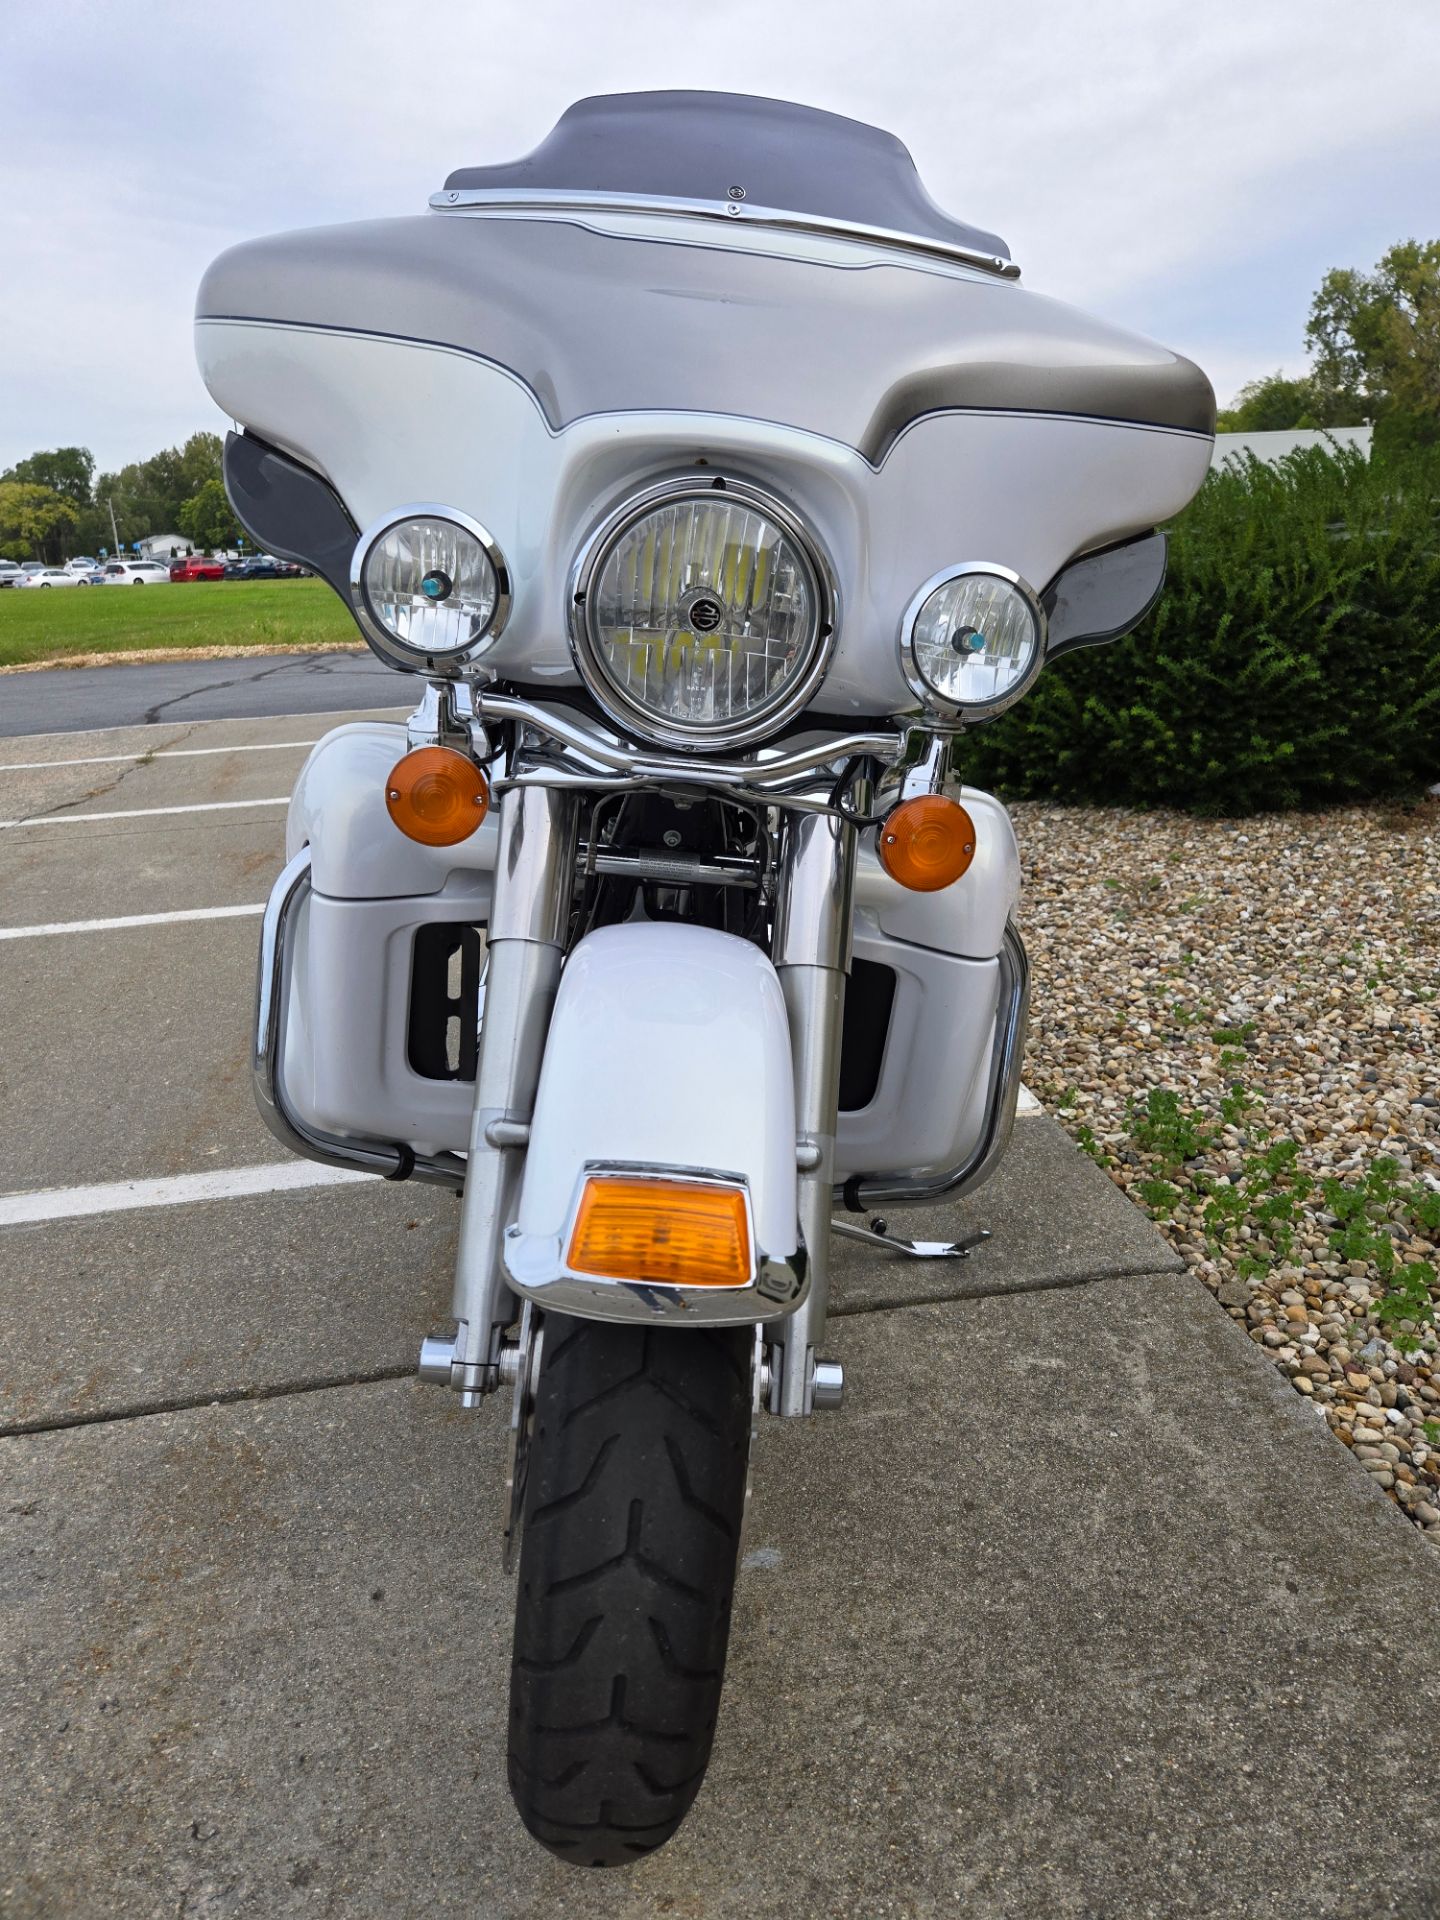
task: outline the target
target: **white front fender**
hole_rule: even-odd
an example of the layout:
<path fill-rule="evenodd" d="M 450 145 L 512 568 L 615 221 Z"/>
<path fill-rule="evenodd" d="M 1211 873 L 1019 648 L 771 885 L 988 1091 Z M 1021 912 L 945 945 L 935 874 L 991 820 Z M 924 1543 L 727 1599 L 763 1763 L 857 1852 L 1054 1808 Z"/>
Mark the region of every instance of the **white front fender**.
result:
<path fill-rule="evenodd" d="M 804 1298 L 806 1265 L 798 1234 L 796 1145 L 790 1039 L 783 997 L 774 968 L 758 947 L 729 935 L 687 925 L 638 921 L 595 931 L 579 943 L 565 965 L 551 1020 L 529 1138 L 518 1217 L 505 1236 L 505 1264 L 515 1290 L 545 1307 L 590 1318 L 702 1320 L 710 1324 L 745 1324 L 790 1312 Z M 577 1273 L 565 1264 L 570 1234 L 587 1171 L 600 1168 L 715 1176 L 744 1185 L 748 1198 L 754 1266 L 749 1286 L 733 1288 L 650 1284 Z"/>

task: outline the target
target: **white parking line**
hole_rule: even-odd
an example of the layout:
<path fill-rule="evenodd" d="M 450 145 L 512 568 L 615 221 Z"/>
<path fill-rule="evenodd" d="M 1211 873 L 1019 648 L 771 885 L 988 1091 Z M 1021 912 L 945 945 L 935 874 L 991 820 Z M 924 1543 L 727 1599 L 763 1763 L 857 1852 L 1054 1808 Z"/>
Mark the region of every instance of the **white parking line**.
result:
<path fill-rule="evenodd" d="M 281 1163 L 158 1178 L 0 1195 L 0 1227 L 60 1221 L 104 1214 L 296 1190 L 320 1188 L 378 1179 L 373 1174 L 297 1160 Z"/>
<path fill-rule="evenodd" d="M 205 803 L 138 809 L 115 810 L 86 813 L 61 813 L 0 821 L 0 829 L 48 826 L 54 825 L 200 813 L 204 812 L 272 807 L 289 807 L 289 795 L 271 798 Z"/>
<path fill-rule="evenodd" d="M 227 717 L 183 723 L 211 727 L 244 723 L 249 720 L 284 720 L 292 718 L 316 722 L 334 720 L 384 718 L 388 715 L 408 716 L 412 708 L 398 704 L 392 707 L 333 709 L 325 712 Z M 164 726 L 182 723 L 173 722 L 134 722 L 91 728 L 80 728 L 0 736 L 17 740 L 59 737 L 84 738 L 117 732 L 140 733 L 150 724 Z"/>
<path fill-rule="evenodd" d="M 0 929 L 0 941 L 112 931 L 196 921 L 258 916 L 264 913 L 264 902 L 186 910 L 179 910 L 60 923 L 48 923 Z"/>
<path fill-rule="evenodd" d="M 232 746 L 183 749 L 142 750 L 130 753 L 13 763 L 0 763 L 0 773 L 44 771 L 53 768 L 138 762 L 142 760 L 162 760 L 179 757 L 196 757 L 233 754 L 257 751 L 282 751 L 306 749 L 318 744 L 318 740 L 307 739 L 293 742 L 257 743 Z"/>

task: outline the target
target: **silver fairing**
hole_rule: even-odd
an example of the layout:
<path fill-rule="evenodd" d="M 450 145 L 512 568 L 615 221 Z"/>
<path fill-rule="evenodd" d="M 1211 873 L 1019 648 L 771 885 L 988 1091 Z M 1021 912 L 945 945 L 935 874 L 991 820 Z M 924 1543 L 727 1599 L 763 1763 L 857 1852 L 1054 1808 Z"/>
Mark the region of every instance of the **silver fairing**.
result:
<path fill-rule="evenodd" d="M 599 519 L 650 478 L 699 465 L 773 488 L 809 522 L 836 566 L 839 613 L 834 659 L 813 704 L 827 713 L 891 712 L 911 704 L 896 651 L 899 620 L 919 584 L 968 560 L 1009 566 L 1040 592 L 1075 555 L 1148 529 L 1180 511 L 1207 471 L 1215 408 L 1208 381 L 1189 361 L 1015 284 L 998 252 L 987 266 L 966 264 L 966 237 L 1003 248 L 995 238 L 949 221 L 928 203 L 898 142 L 872 152 L 835 120 L 835 154 L 856 153 L 853 188 L 784 218 L 763 214 L 767 194 L 802 203 L 813 193 L 806 171 L 783 165 L 796 109 L 740 102 L 772 143 L 747 202 L 761 217 L 725 219 L 724 186 L 707 205 L 701 173 L 666 174 L 664 156 L 689 151 L 683 138 L 658 142 L 658 173 L 626 171 L 623 125 L 636 124 L 635 96 L 620 102 L 590 102 L 586 134 L 512 186 L 507 168 L 454 176 L 431 214 L 279 236 L 234 248 L 211 267 L 198 295 L 197 349 L 208 388 L 228 415 L 325 476 L 362 528 L 408 499 L 449 503 L 486 525 L 507 557 L 515 596 L 508 626 L 484 664 L 515 680 L 573 683 L 566 587 L 576 552 Z M 904 218 L 917 230 L 913 245 L 873 223 Z M 712 114 L 717 142 L 734 111 L 722 95 Z M 893 178 L 875 188 L 871 176 L 888 154 Z M 710 172 L 730 171 L 722 144 Z"/>

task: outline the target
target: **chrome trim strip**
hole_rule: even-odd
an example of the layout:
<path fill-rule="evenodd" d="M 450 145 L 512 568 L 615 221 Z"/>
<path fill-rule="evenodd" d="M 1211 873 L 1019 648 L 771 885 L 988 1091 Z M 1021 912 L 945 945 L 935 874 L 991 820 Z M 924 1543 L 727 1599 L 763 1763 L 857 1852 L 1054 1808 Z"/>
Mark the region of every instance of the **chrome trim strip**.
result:
<path fill-rule="evenodd" d="M 403 1144 L 332 1135 L 305 1125 L 290 1109 L 283 1091 L 283 1047 L 288 938 L 295 913 L 311 890 L 311 853 L 307 846 L 287 864 L 272 889 L 262 921 L 252 1059 L 252 1074 L 258 1109 L 269 1130 L 291 1152 L 331 1166 L 360 1169 L 396 1181 L 410 1178 L 455 1189 L 464 1187 L 465 1161 L 452 1153 L 422 1154 Z"/>
<path fill-rule="evenodd" d="M 835 1202 L 853 1212 L 863 1212 L 880 1205 L 929 1203 L 963 1195 L 988 1179 L 1008 1144 L 1013 1126 L 1020 1082 L 1028 1010 L 1029 966 L 1023 942 L 1013 922 L 1008 922 L 1000 956 L 1000 992 L 987 1095 L 986 1114 L 980 1138 L 971 1154 L 956 1167 L 937 1173 L 910 1172 L 853 1176 L 835 1190 Z"/>
<path fill-rule="evenodd" d="M 429 197 L 429 207 L 437 212 L 466 211 L 525 213 L 544 215 L 572 213 L 655 213 L 672 216 L 736 222 L 815 236 L 870 243 L 951 261 L 1009 280 L 1019 279 L 1022 269 L 1012 260 L 955 243 L 823 216 L 760 206 L 733 198 L 717 201 L 599 191 L 559 192 L 553 190 L 493 189 L 442 190 Z"/>
<path fill-rule="evenodd" d="M 413 503 L 395 508 L 366 529 L 357 540 L 350 566 L 350 599 L 355 618 L 369 644 L 385 663 L 404 671 L 451 677 L 473 664 L 488 651 L 506 626 L 512 606 L 512 581 L 504 556 L 490 532 L 471 516 L 455 508 L 436 503 Z M 496 577 L 496 604 L 487 627 L 469 646 L 445 653 L 427 654 L 402 643 L 374 614 L 364 585 L 364 566 L 375 543 L 394 527 L 414 519 L 437 519 L 451 522 L 472 535 L 482 546 Z"/>
<path fill-rule="evenodd" d="M 646 740 L 685 753 L 754 744 L 795 718 L 815 696 L 831 660 L 840 624 L 835 571 L 813 531 L 785 501 L 765 487 L 707 469 L 669 476 L 625 497 L 597 523 L 578 551 L 572 569 L 569 600 L 569 642 L 576 668 L 595 701 L 614 723 Z M 743 718 L 723 724 L 686 726 L 670 722 L 618 685 L 605 666 L 594 629 L 591 589 L 609 557 L 629 529 L 659 507 L 718 498 L 750 506 L 783 531 L 812 575 L 816 602 L 807 662 L 789 686 Z"/>

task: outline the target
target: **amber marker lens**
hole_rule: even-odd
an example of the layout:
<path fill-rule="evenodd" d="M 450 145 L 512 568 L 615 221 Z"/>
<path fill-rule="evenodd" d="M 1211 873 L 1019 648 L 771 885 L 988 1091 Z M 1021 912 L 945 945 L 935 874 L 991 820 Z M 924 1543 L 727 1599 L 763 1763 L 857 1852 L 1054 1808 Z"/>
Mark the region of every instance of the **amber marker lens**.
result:
<path fill-rule="evenodd" d="M 419 844 L 434 847 L 452 846 L 470 837 L 483 822 L 489 807 L 489 790 L 483 773 L 467 756 L 448 748 L 433 746 L 410 751 L 393 767 L 386 783 L 386 806 L 392 820 L 400 831 Z"/>
<path fill-rule="evenodd" d="M 975 826 L 967 810 L 958 802 L 944 795 L 923 795 L 902 803 L 889 815 L 879 830 L 877 850 L 881 865 L 891 878 L 907 889 L 924 892 L 941 890 L 960 878 L 970 866 L 976 850 Z"/>
<path fill-rule="evenodd" d="M 751 1248 L 745 1195 L 741 1189 L 652 1178 L 591 1176 L 586 1182 L 570 1241 L 567 1264 L 573 1271 L 616 1279 L 672 1285 L 738 1287 L 751 1283 Z"/>

